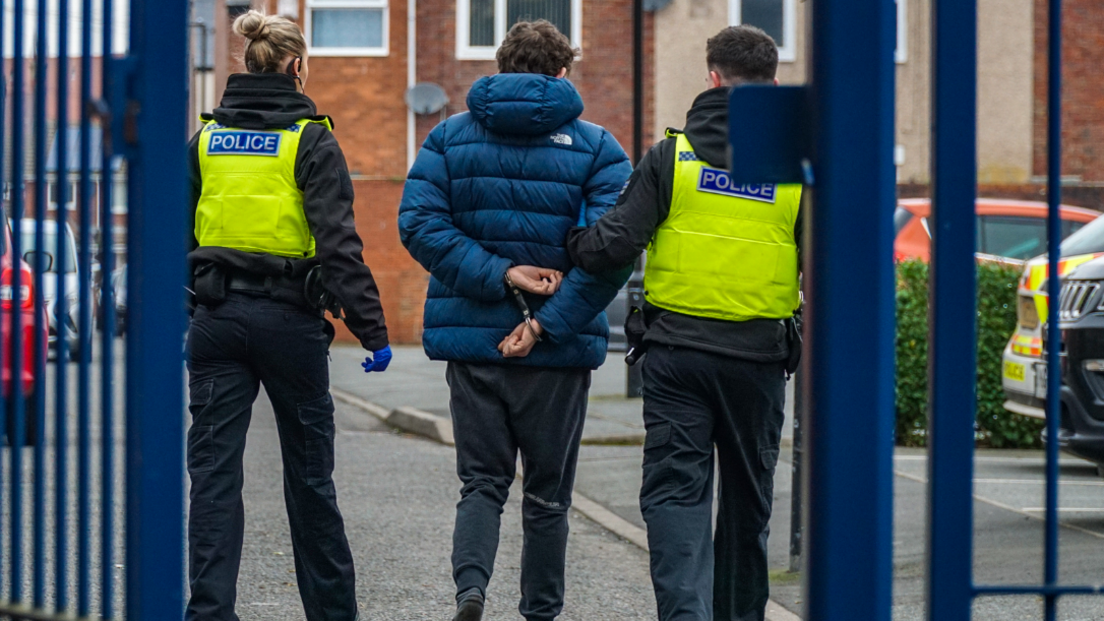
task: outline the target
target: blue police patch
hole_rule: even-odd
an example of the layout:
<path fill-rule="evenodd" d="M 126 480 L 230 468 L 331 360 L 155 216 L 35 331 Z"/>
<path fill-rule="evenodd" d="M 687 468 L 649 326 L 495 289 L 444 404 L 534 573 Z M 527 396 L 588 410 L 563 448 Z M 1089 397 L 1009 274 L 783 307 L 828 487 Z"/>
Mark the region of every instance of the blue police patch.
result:
<path fill-rule="evenodd" d="M 206 125 L 205 132 L 209 132 L 221 129 L 224 129 L 224 126 L 216 122 L 213 122 Z"/>
<path fill-rule="evenodd" d="M 267 132 L 239 131 L 229 131 L 215 134 L 210 137 L 207 151 L 207 155 L 250 155 L 275 157 L 279 155 L 281 140 L 281 135 L 277 133 Z"/>
<path fill-rule="evenodd" d="M 300 125 L 296 124 L 286 128 L 286 132 L 287 131 L 295 133 L 299 133 L 300 129 Z"/>
<path fill-rule="evenodd" d="M 774 184 L 754 184 L 734 185 L 728 173 L 723 170 L 703 167 L 700 172 L 697 188 L 699 191 L 736 197 L 770 203 L 774 203 L 776 187 Z"/>

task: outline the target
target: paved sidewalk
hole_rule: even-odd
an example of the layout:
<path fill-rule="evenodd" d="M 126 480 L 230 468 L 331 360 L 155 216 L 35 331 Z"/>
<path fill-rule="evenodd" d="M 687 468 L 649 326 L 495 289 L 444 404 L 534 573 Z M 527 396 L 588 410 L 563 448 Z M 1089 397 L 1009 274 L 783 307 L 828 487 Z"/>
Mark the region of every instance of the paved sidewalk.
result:
<path fill-rule="evenodd" d="M 450 563 L 452 527 L 459 493 L 453 449 L 419 438 L 395 434 L 366 413 L 338 402 L 335 484 L 356 566 L 358 599 L 363 619 L 374 621 L 448 621 L 455 609 Z M 270 404 L 262 394 L 254 410 L 246 454 L 246 529 L 237 611 L 242 621 L 290 621 L 304 618 L 297 587 L 283 498 L 278 440 Z M 655 618 L 655 606 L 648 575 L 646 553 L 573 511 L 571 515 L 566 600 L 561 621 L 645 621 Z M 501 542 L 489 593 L 486 621 L 519 621 L 517 610 L 521 531 L 520 490 L 516 485 L 504 510 Z"/>

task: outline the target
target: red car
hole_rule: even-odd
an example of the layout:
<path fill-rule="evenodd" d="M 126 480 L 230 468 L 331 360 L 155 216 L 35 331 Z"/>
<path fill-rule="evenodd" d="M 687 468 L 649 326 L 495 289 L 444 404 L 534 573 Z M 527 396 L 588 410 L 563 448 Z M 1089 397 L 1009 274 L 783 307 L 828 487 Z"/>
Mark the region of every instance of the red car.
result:
<path fill-rule="evenodd" d="M 35 439 L 35 389 L 34 336 L 35 332 L 33 278 L 31 269 L 24 261 L 13 256 L 10 230 L 6 224 L 0 227 L 0 345 L 0 385 L 2 396 L 6 401 L 12 394 L 13 385 L 18 387 L 24 396 L 26 423 L 25 445 L 33 444 Z M 21 314 L 22 348 L 22 365 L 18 379 L 13 377 L 10 347 L 11 315 L 14 311 Z M 21 271 L 19 291 L 13 291 L 13 274 L 16 269 Z M 37 326 L 44 331 L 42 343 L 46 342 L 46 321 L 40 321 Z M 7 412 L 8 436 L 13 429 L 11 412 Z"/>
<path fill-rule="evenodd" d="M 1042 202 L 978 198 L 976 202 L 977 226 L 977 251 L 980 255 L 1025 261 L 1046 252 L 1046 228 L 1047 204 Z M 900 201 L 894 216 L 895 232 L 895 260 L 918 258 L 926 262 L 930 257 L 931 236 L 928 221 L 932 202 L 928 199 L 906 199 Z M 1063 239 L 1098 217 L 1100 213 L 1092 210 L 1064 205 L 1060 207 Z"/>

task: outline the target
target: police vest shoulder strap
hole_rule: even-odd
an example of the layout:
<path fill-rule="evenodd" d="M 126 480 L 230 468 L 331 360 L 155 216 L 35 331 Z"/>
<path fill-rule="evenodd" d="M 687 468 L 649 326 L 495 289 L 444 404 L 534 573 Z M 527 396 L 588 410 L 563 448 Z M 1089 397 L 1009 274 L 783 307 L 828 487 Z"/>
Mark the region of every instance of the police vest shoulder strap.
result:
<path fill-rule="evenodd" d="M 668 127 L 666 130 L 665 135 L 666 138 L 674 138 L 684 133 L 684 131 L 673 128 Z"/>

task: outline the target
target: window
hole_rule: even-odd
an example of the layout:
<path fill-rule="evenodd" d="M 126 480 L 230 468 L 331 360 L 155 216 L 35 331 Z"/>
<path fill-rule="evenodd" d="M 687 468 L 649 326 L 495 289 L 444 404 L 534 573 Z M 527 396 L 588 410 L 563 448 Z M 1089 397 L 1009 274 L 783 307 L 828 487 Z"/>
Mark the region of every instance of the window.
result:
<path fill-rule="evenodd" d="M 895 0 L 896 14 L 896 42 L 895 59 L 897 63 L 903 63 L 907 62 L 908 50 L 907 46 L 908 34 L 907 0 Z"/>
<path fill-rule="evenodd" d="M 389 14 L 387 0 L 307 0 L 306 29 L 311 54 L 322 56 L 388 56 Z"/>
<path fill-rule="evenodd" d="M 748 24 L 762 29 L 774 39 L 779 49 L 779 61 L 784 62 L 793 62 L 796 58 L 796 9 L 795 0 L 729 0 L 730 21 L 731 25 Z"/>
<path fill-rule="evenodd" d="M 750 24 L 759 27 L 773 38 L 779 47 L 779 61 L 784 62 L 792 62 L 796 60 L 796 11 L 795 0 L 729 0 L 730 25 Z M 894 0 L 896 9 L 896 33 L 897 43 L 895 53 L 895 62 L 904 63 L 907 59 L 907 41 L 908 29 L 907 0 Z"/>
<path fill-rule="evenodd" d="M 979 231 L 984 233 L 981 251 L 988 254 L 1016 259 L 1028 259 L 1046 251 L 1046 220 L 1039 218 L 1008 216 L 984 216 L 979 218 L 980 224 Z"/>
<path fill-rule="evenodd" d="M 510 26 L 520 21 L 548 20 L 569 37 L 574 46 L 581 47 L 582 0 L 457 0 L 457 58 L 467 60 L 493 60 L 498 46 L 504 38 Z"/>

